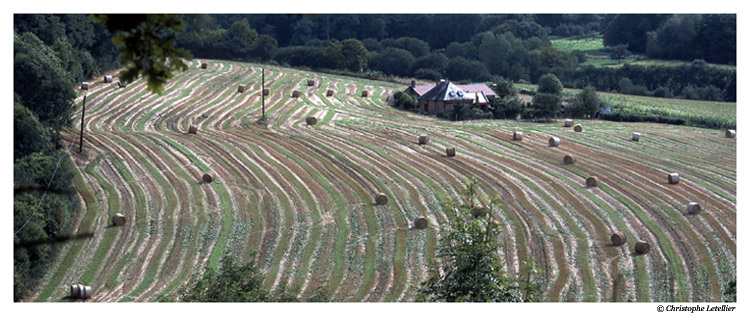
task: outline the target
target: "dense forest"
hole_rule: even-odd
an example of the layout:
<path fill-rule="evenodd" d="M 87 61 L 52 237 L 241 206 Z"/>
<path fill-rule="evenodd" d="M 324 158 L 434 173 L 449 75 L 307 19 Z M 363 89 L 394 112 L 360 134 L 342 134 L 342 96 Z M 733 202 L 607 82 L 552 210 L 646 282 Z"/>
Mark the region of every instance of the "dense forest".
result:
<path fill-rule="evenodd" d="M 592 87 L 597 90 L 665 97 L 736 101 L 736 71 L 731 67 L 710 67 L 707 62 L 734 65 L 736 60 L 736 15 L 617 15 L 539 14 L 383 15 L 379 14 L 293 15 L 270 15 L 183 15 L 183 28 L 175 38 L 177 46 L 189 50 L 194 57 L 252 61 L 376 78 L 409 77 L 431 80 L 446 78 L 455 81 L 491 81 L 505 84 L 508 91 L 514 92 L 511 81 L 535 83 L 554 77 L 553 83 L 575 88 Z M 70 126 L 76 84 L 121 66 L 120 52 L 112 40 L 114 33 L 87 15 L 34 15 L 16 14 L 14 22 L 14 301 L 30 295 L 59 245 L 55 241 L 70 237 L 68 228 L 79 207 L 73 186 L 74 177 L 65 146 L 71 146 L 61 140 L 60 131 Z M 580 54 L 564 52 L 551 47 L 550 36 L 603 36 L 605 46 L 623 48 L 646 57 L 691 61 L 687 66 L 644 66 L 628 65 L 618 68 L 580 67 Z M 513 98 L 503 98 L 495 108 L 494 117 L 517 117 L 523 105 Z M 547 117 L 549 113 L 537 112 L 529 117 Z M 596 101 L 578 102 L 582 109 Z M 560 97 L 556 94 L 546 93 L 552 98 Z"/>

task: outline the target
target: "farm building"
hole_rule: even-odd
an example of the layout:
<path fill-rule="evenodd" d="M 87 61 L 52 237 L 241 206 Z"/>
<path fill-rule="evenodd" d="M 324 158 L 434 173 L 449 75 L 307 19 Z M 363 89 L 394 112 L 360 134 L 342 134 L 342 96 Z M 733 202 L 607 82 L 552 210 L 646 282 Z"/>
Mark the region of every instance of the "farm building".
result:
<path fill-rule="evenodd" d="M 496 96 L 495 92 L 491 88 L 484 84 L 470 84 L 466 85 L 456 85 L 457 87 L 465 92 L 473 93 L 480 92 L 488 98 L 495 98 Z M 404 91 L 418 98 L 426 93 L 437 85 L 439 85 L 439 81 L 436 85 L 416 85 L 416 81 L 412 80 L 411 85 Z"/>
<path fill-rule="evenodd" d="M 461 86 L 455 85 L 449 81 L 441 80 L 439 83 L 427 91 L 421 94 L 417 98 L 420 112 L 426 112 L 432 114 L 436 114 L 448 109 L 452 109 L 455 105 L 460 104 L 468 105 L 475 104 L 486 107 L 488 103 L 488 96 L 480 89 L 476 86 L 482 86 L 486 87 L 486 85 L 464 85 L 467 87 L 475 89 L 477 91 L 467 91 L 461 88 Z M 416 91 L 416 86 L 412 85 L 408 88 Z"/>

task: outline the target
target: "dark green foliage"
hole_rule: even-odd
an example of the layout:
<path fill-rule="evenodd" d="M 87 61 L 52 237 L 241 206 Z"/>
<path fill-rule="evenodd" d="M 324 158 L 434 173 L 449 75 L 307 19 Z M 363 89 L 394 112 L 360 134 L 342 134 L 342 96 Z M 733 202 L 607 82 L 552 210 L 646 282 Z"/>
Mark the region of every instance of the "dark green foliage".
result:
<path fill-rule="evenodd" d="M 444 53 L 432 53 L 427 55 L 417 58 L 412 65 L 412 67 L 415 71 L 415 73 L 421 69 L 431 70 L 439 74 L 443 72 L 448 64 L 449 60 Z"/>
<path fill-rule="evenodd" d="M 407 109 L 411 110 L 417 108 L 418 104 L 417 98 L 410 94 L 406 93 L 402 91 L 396 91 L 393 96 L 394 100 L 394 105 L 400 108 Z"/>
<path fill-rule="evenodd" d="M 18 103 L 14 103 L 14 160 L 24 157 L 34 152 L 44 153 L 48 153 L 54 148 L 53 144 L 49 142 L 50 138 L 51 130 L 40 123 L 36 116 L 29 110 Z"/>
<path fill-rule="evenodd" d="M 736 60 L 736 15 L 726 14 L 713 14 L 707 15 L 693 14 L 691 15 L 673 15 L 656 30 L 647 33 L 647 44 L 646 53 L 652 58 L 685 60 L 704 59 L 711 62 L 729 64 L 734 64 Z"/>
<path fill-rule="evenodd" d="M 539 79 L 537 93 L 546 93 L 561 96 L 563 89 L 563 87 L 559 79 L 553 74 L 545 74 Z"/>
<path fill-rule="evenodd" d="M 727 283 L 723 295 L 724 299 L 722 300 L 725 302 L 737 302 L 736 291 L 736 279 Z"/>
<path fill-rule="evenodd" d="M 370 54 L 369 52 L 359 40 L 355 39 L 347 39 L 342 42 L 341 49 L 342 59 L 343 57 L 341 68 L 352 71 L 363 71 L 367 64 Z"/>
<path fill-rule="evenodd" d="M 517 119 L 524 111 L 526 106 L 524 102 L 515 95 L 500 98 L 490 99 L 490 104 L 493 110 L 493 115 L 495 119 Z"/>
<path fill-rule="evenodd" d="M 372 69 L 381 71 L 385 73 L 405 77 L 410 75 L 409 71 L 415 59 L 410 52 L 399 48 L 387 48 L 377 54 L 374 54 L 370 61 L 370 68 Z"/>
<path fill-rule="evenodd" d="M 441 73 L 433 69 L 427 69 L 421 68 L 416 70 L 415 74 L 415 78 L 429 80 L 438 82 L 437 81 L 442 77 Z"/>
<path fill-rule="evenodd" d="M 670 18 L 671 14 L 621 14 L 608 17 L 612 20 L 610 20 L 603 35 L 604 46 L 614 46 L 620 44 L 626 45 L 632 52 L 639 53 L 646 53 L 646 36 L 647 32 L 653 31 L 659 28 L 663 22 Z"/>
<path fill-rule="evenodd" d="M 70 75 L 63 67 L 62 61 L 56 55 L 52 49 L 47 46 L 32 33 L 25 33 L 14 36 L 14 92 L 19 96 L 22 103 L 37 116 L 41 123 L 57 128 L 64 126 L 69 122 L 72 111 L 72 101 L 75 95 L 73 90 L 74 82 Z"/>
<path fill-rule="evenodd" d="M 598 97 L 594 88 L 589 86 L 587 87 L 578 94 L 574 98 L 570 107 L 570 112 L 572 117 L 581 118 L 593 118 L 599 110 L 599 106 L 600 102 Z"/>
<path fill-rule="evenodd" d="M 626 44 L 619 44 L 613 46 L 609 48 L 609 55 L 611 59 L 617 59 L 619 64 L 624 58 L 630 56 L 630 51 L 628 51 L 628 45 Z"/>
<path fill-rule="evenodd" d="M 503 98 L 511 96 L 517 96 L 518 92 L 513 83 L 513 82 L 507 79 L 500 77 L 494 81 L 491 88 L 496 94 L 498 98 Z"/>
<path fill-rule="evenodd" d="M 474 81 L 484 81 L 489 79 L 489 73 L 485 65 L 476 61 L 470 61 L 461 57 L 456 57 L 451 60 L 448 65 L 445 72 L 448 78 L 455 81 L 465 80 Z"/>
<path fill-rule="evenodd" d="M 513 278 L 503 273 L 501 260 L 498 254 L 502 246 L 499 225 L 492 216 L 499 203 L 495 200 L 489 201 L 487 216 L 475 218 L 471 215 L 478 201 L 488 202 L 486 198 L 479 195 L 479 182 L 475 179 L 466 183 L 466 188 L 463 195 L 463 201 L 453 201 L 447 205 L 444 211 L 453 215 L 449 227 L 443 227 L 437 251 L 436 260 L 432 263 L 428 280 L 422 283 L 418 300 L 436 302 L 516 302 L 535 301 L 539 290 L 532 280 L 534 270 L 529 268 L 529 274 L 519 279 Z"/>
<path fill-rule="evenodd" d="M 178 32 L 184 28 L 184 23 L 177 15 L 150 14 L 114 14 L 112 15 L 94 15 L 93 18 L 98 22 L 107 26 L 108 30 L 115 35 L 111 40 L 120 48 L 120 61 L 126 68 L 120 74 L 120 80 L 131 82 L 135 80 L 141 75 L 145 77 L 148 84 L 148 90 L 154 93 L 161 93 L 167 81 L 173 77 L 177 71 L 186 70 L 188 66 L 181 59 L 192 59 L 190 52 L 183 48 L 176 48 L 175 39 Z M 243 38 L 247 35 L 248 23 L 239 23 L 233 26 L 227 34 L 230 39 L 238 41 L 241 52 L 250 48 L 245 46 L 251 39 Z"/>
<path fill-rule="evenodd" d="M 561 110 L 562 97 L 558 95 L 538 92 L 532 100 L 532 106 L 535 119 L 536 118 L 544 118 L 548 120 L 557 117 Z"/>
<path fill-rule="evenodd" d="M 251 58 L 264 62 L 268 62 L 273 58 L 278 46 L 277 40 L 268 35 L 261 35 L 258 40 L 256 45 L 251 49 L 250 54 Z"/>
<path fill-rule="evenodd" d="M 194 275 L 187 287 L 181 290 L 179 301 L 186 302 L 295 302 L 300 300 L 297 296 L 289 292 L 288 288 L 282 286 L 272 293 L 270 293 L 262 287 L 264 277 L 253 260 L 246 263 L 237 263 L 232 255 L 227 255 L 220 261 L 220 268 L 216 270 L 209 267 L 202 276 Z"/>

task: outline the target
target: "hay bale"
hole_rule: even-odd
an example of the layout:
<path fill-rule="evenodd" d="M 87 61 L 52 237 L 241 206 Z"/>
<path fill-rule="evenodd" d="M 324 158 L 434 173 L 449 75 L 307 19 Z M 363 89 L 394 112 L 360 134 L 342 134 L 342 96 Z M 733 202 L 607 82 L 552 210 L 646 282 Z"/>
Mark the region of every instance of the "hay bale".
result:
<path fill-rule="evenodd" d="M 574 121 L 571 119 L 565 119 L 564 123 L 564 127 L 569 127 L 573 126 Z"/>
<path fill-rule="evenodd" d="M 513 140 L 517 140 L 521 141 L 523 138 L 523 133 L 521 132 L 515 131 L 513 134 Z"/>
<path fill-rule="evenodd" d="M 202 176 L 202 178 L 203 182 L 208 183 L 210 184 L 213 180 L 213 177 L 209 174 L 207 173 Z"/>
<path fill-rule="evenodd" d="M 123 226 L 125 225 L 127 221 L 126 217 L 122 214 L 121 213 L 117 213 L 112 216 L 112 222 L 114 226 Z"/>
<path fill-rule="evenodd" d="M 204 63 L 201 64 L 201 68 L 203 69 L 207 69 L 208 65 L 208 64 L 204 62 Z"/>
<path fill-rule="evenodd" d="M 263 96 L 268 96 L 270 94 L 270 90 L 268 88 L 264 88 L 266 89 L 263 89 Z"/>
<path fill-rule="evenodd" d="M 377 205 L 386 205 L 388 201 L 388 197 L 383 193 L 377 193 L 375 199 L 376 206 Z"/>
<path fill-rule="evenodd" d="M 308 80 L 307 82 L 307 86 L 314 86 L 315 82 L 314 80 Z"/>
<path fill-rule="evenodd" d="M 567 165 L 574 164 L 576 160 L 576 158 L 570 154 L 566 154 L 566 156 L 564 158 L 564 164 Z"/>
<path fill-rule="evenodd" d="M 300 91 L 294 90 L 292 94 L 293 99 L 294 98 L 298 98 L 300 95 Z"/>
<path fill-rule="evenodd" d="M 446 148 L 446 156 L 450 157 L 454 157 L 456 155 L 456 151 L 455 147 L 449 147 L 451 148 Z"/>
<path fill-rule="evenodd" d="M 423 229 L 427 227 L 428 226 L 428 222 L 426 218 L 422 216 L 418 217 L 414 220 L 414 227 L 418 229 Z"/>
<path fill-rule="evenodd" d="M 316 124 L 317 122 L 317 118 L 313 116 L 310 116 L 306 118 L 306 121 L 307 125 L 311 125 L 311 126 Z"/>
<path fill-rule="evenodd" d="M 574 127 L 574 131 L 577 132 L 582 132 L 582 125 L 580 124 L 576 124 Z"/>
<path fill-rule="evenodd" d="M 363 90 L 361 96 L 364 97 L 368 97 L 369 95 L 369 91 L 367 90 Z"/>
<path fill-rule="evenodd" d="M 639 141 L 641 134 L 637 132 L 633 132 L 632 136 L 632 140 L 635 141 Z"/>
<path fill-rule="evenodd" d="M 241 85 L 238 86 L 238 91 L 239 93 L 243 93 L 245 90 L 245 86 Z"/>
<path fill-rule="evenodd" d="M 329 97 L 333 96 L 334 92 L 334 91 L 329 89 L 328 91 L 327 89 L 326 96 Z"/>
<path fill-rule="evenodd" d="M 113 81 L 113 77 L 110 75 L 105 75 L 104 78 L 104 83 L 112 83 Z"/>
<path fill-rule="evenodd" d="M 75 284 L 70 286 L 70 297 L 72 298 L 76 298 L 80 297 L 81 293 L 81 290 L 78 284 Z"/>
<path fill-rule="evenodd" d="M 420 135 L 418 139 L 418 143 L 421 145 L 424 145 L 428 143 L 429 141 L 429 137 L 425 135 Z"/>
<path fill-rule="evenodd" d="M 89 90 L 89 83 L 87 82 L 82 82 L 81 86 L 80 87 L 81 90 Z"/>
<path fill-rule="evenodd" d="M 587 178 L 586 182 L 586 186 L 589 187 L 598 187 L 598 182 L 599 184 L 598 178 L 595 176 L 591 176 Z"/>
<path fill-rule="evenodd" d="M 475 218 L 483 217 L 487 215 L 487 208 L 482 206 L 476 206 L 472 211 L 472 216 Z"/>
<path fill-rule="evenodd" d="M 614 232 L 611 237 L 611 241 L 613 246 L 619 246 L 625 244 L 627 240 L 627 235 L 626 235 L 622 232 Z"/>
<path fill-rule="evenodd" d="M 694 202 L 690 202 L 687 206 L 687 210 L 688 214 L 695 215 L 699 214 L 701 210 L 701 206 L 698 203 Z"/>
<path fill-rule="evenodd" d="M 90 286 L 87 286 L 79 285 L 81 292 L 80 298 L 85 300 L 91 298 L 92 294 L 92 291 Z"/>
<path fill-rule="evenodd" d="M 670 173 L 668 176 L 668 180 L 669 184 L 678 184 L 680 180 L 679 174 L 677 173 Z"/>
<path fill-rule="evenodd" d="M 736 132 L 737 131 L 733 130 L 730 129 L 726 131 L 725 136 L 728 138 L 735 138 L 736 136 Z"/>
<path fill-rule="evenodd" d="M 191 134 L 197 134 L 197 128 L 198 127 L 190 125 L 188 133 L 189 132 Z"/>
<path fill-rule="evenodd" d="M 649 252 L 650 250 L 650 244 L 644 241 L 637 241 L 635 245 L 635 251 L 640 254 L 645 254 Z"/>
<path fill-rule="evenodd" d="M 118 87 L 121 88 L 125 88 L 127 85 L 127 83 L 122 81 L 118 81 Z"/>
<path fill-rule="evenodd" d="M 560 142 L 560 139 L 557 137 L 550 137 L 548 142 L 550 147 L 555 147 L 559 146 Z"/>

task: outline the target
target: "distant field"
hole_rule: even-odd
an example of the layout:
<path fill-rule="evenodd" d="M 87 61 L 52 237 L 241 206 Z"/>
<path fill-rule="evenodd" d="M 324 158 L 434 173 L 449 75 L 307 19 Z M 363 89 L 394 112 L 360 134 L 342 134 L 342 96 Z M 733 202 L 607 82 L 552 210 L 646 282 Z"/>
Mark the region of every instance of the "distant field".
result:
<path fill-rule="evenodd" d="M 643 116 L 645 121 L 672 122 L 684 121 L 686 125 L 702 127 L 721 128 L 736 128 L 736 103 L 663 98 L 619 94 L 599 92 L 599 97 L 612 107 L 613 113 L 626 116 L 623 120 L 635 119 Z M 569 89 L 565 88 L 563 93 L 568 96 L 572 96 L 580 92 L 580 89 Z M 533 91 L 537 90 L 535 85 L 516 84 L 516 86 Z"/>
<path fill-rule="evenodd" d="M 689 65 L 691 61 L 662 60 L 656 59 L 638 59 L 640 56 L 635 55 L 622 60 L 621 62 L 611 59 L 605 49 L 602 37 L 588 37 L 572 36 L 574 37 L 554 38 L 551 39 L 552 46 L 560 51 L 571 52 L 577 50 L 582 51 L 586 53 L 587 61 L 581 64 L 581 67 L 589 65 L 597 67 L 620 67 L 625 64 L 651 66 L 675 66 Z M 735 69 L 736 67 L 731 65 L 713 64 L 708 65 L 712 67 L 718 67 L 728 69 Z"/>

